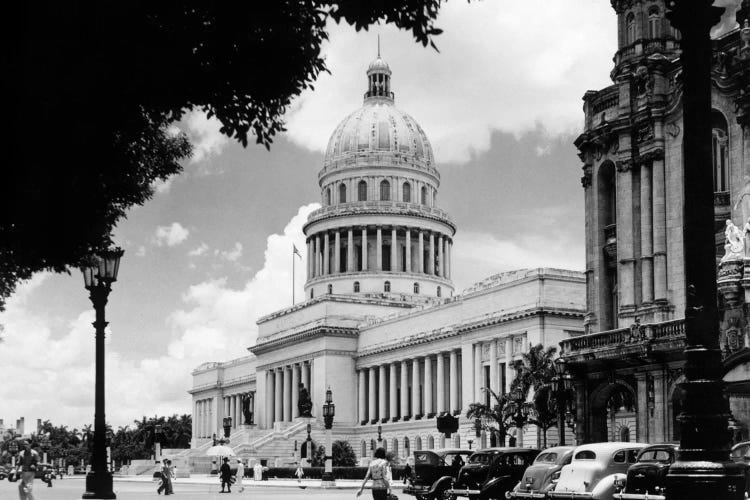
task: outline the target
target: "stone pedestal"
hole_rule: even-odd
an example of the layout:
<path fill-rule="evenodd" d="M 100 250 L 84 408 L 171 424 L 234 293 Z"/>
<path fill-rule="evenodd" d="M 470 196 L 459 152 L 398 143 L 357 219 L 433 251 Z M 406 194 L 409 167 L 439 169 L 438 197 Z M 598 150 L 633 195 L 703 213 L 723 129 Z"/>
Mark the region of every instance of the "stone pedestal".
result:
<path fill-rule="evenodd" d="M 734 306 L 740 303 L 750 290 L 750 280 L 743 279 L 743 272 L 746 265 L 750 265 L 750 261 L 737 260 L 728 260 L 720 263 L 717 282 L 717 289 L 724 297 L 728 305 Z M 745 291 L 743 296 L 743 286 Z"/>

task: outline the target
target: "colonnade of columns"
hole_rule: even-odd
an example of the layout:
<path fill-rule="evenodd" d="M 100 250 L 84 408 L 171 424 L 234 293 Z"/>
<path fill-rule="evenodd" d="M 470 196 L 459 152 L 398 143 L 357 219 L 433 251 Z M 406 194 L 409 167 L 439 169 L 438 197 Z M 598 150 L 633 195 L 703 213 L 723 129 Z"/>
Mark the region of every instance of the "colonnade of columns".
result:
<path fill-rule="evenodd" d="M 310 235 L 307 240 L 307 279 L 311 279 L 319 276 L 358 271 L 390 271 L 428 274 L 451 279 L 452 238 L 447 235 L 418 228 L 391 226 L 375 226 L 373 227 L 354 227 L 342 228 Z"/>
<path fill-rule="evenodd" d="M 436 353 L 393 362 L 368 366 L 358 370 L 358 419 L 361 424 L 430 418 L 446 413 L 458 414 L 466 410 L 471 402 L 484 402 L 487 396 L 482 389 L 488 385 L 493 392 L 500 394 L 507 392 L 515 375 L 513 357 L 521 352 L 514 352 L 513 336 L 478 341 L 460 348 L 444 350 Z"/>
<path fill-rule="evenodd" d="M 667 301 L 666 234 L 665 175 L 663 157 L 656 156 L 652 161 L 645 161 L 637 169 L 627 165 L 620 166 L 617 184 L 617 238 L 619 266 L 618 275 L 621 308 L 635 307 L 637 302 L 636 287 L 636 250 L 633 243 L 638 241 L 633 236 L 633 219 L 634 215 L 633 202 L 633 186 L 637 183 L 640 192 L 636 193 L 640 206 L 640 246 L 639 250 L 640 276 L 640 303 L 645 304 Z"/>
<path fill-rule="evenodd" d="M 313 397 L 311 388 L 312 366 L 311 360 L 282 366 L 266 370 L 265 385 L 266 383 L 265 422 L 290 422 L 300 415 L 298 406 L 300 383 L 306 388 L 311 398 Z"/>
<path fill-rule="evenodd" d="M 224 417 L 228 416 L 232 416 L 232 429 L 236 429 L 245 423 L 243 408 L 243 398 L 248 397 L 249 408 L 251 412 L 255 413 L 255 394 L 252 390 L 251 392 L 239 393 L 222 396 L 217 396 L 201 399 L 194 401 L 193 416 L 193 436 L 197 438 L 211 438 L 215 433 L 218 437 L 223 431 L 222 426 Z"/>
<path fill-rule="evenodd" d="M 458 415 L 462 410 L 461 354 L 459 350 L 451 350 L 391 363 L 372 366 L 358 370 L 359 401 L 358 406 L 360 423 L 394 422 L 433 417 L 447 412 Z"/>
<path fill-rule="evenodd" d="M 194 401 L 193 422 L 193 436 L 197 438 L 210 438 L 213 434 L 217 433 L 218 426 L 217 425 L 216 404 L 214 400 L 218 398 L 211 397 Z"/>
<path fill-rule="evenodd" d="M 323 187 L 321 193 L 324 204 L 334 205 L 343 203 L 377 201 L 394 201 L 424 205 L 431 207 L 435 205 L 437 190 L 431 183 L 410 179 L 406 180 L 402 177 L 394 176 L 356 176 L 328 184 Z M 383 198 L 382 183 L 385 179 L 388 183 L 387 197 Z M 360 194 L 360 184 L 364 181 L 364 192 Z M 330 204 L 328 197 L 330 192 Z M 364 193 L 364 198 L 360 195 Z"/>

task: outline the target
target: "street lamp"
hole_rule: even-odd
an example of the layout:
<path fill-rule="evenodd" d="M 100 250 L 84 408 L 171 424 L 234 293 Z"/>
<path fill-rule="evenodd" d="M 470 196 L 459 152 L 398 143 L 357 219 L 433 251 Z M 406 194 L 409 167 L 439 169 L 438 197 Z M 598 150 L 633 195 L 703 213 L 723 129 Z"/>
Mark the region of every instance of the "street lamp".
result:
<path fill-rule="evenodd" d="M 83 274 L 85 286 L 96 313 L 96 319 L 93 325 L 95 329 L 95 404 L 94 427 L 94 444 L 92 458 L 92 468 L 86 478 L 86 491 L 81 496 L 85 499 L 116 499 L 112 486 L 112 476 L 107 467 L 106 452 L 105 397 L 105 367 L 104 344 L 105 329 L 108 324 L 105 320 L 105 310 L 112 283 L 116 281 L 121 257 L 124 253 L 121 248 L 104 251 L 92 257 L 88 264 L 84 265 L 81 269 Z"/>
<path fill-rule="evenodd" d="M 41 440 L 40 445 L 43 451 L 43 463 L 48 463 L 48 452 L 51 447 L 51 445 L 49 437 L 45 435 Z"/>
<path fill-rule="evenodd" d="M 160 443 L 162 431 L 162 427 L 159 423 L 154 426 L 154 457 L 155 461 L 161 461 L 161 445 Z"/>
<path fill-rule="evenodd" d="M 469 445 L 469 450 L 473 449 L 472 448 L 472 443 L 475 441 L 472 439 L 468 439 L 467 441 Z"/>
<path fill-rule="evenodd" d="M 526 402 L 524 392 L 520 387 L 516 387 L 510 394 L 509 409 L 511 421 L 512 420 L 517 431 L 516 446 L 522 446 L 523 427 L 527 422 L 529 417 L 534 415 L 533 403 Z"/>
<path fill-rule="evenodd" d="M 553 379 L 553 388 L 555 396 L 557 411 L 557 418 L 559 441 L 559 446 L 565 446 L 565 429 L 566 417 L 573 415 L 568 409 L 570 398 L 570 393 L 572 386 L 572 376 L 568 373 L 565 360 L 561 358 L 557 358 L 553 364 L 555 372 Z"/>
<path fill-rule="evenodd" d="M 379 424 L 377 427 L 378 438 L 377 439 L 378 443 L 378 447 L 381 447 L 382 437 L 382 426 Z"/>
<path fill-rule="evenodd" d="M 323 411 L 324 423 L 326 431 L 326 446 L 325 469 L 322 478 L 322 485 L 328 487 L 335 486 L 335 479 L 332 472 L 332 434 L 331 430 L 335 414 L 335 406 L 332 400 L 332 392 L 329 386 L 326 392 L 326 399 L 322 409 Z"/>

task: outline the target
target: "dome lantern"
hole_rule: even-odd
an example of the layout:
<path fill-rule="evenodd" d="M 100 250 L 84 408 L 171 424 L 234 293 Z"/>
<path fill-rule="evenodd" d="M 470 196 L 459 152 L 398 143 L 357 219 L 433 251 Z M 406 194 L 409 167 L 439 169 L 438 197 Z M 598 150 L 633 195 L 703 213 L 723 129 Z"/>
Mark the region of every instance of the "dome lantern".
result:
<path fill-rule="evenodd" d="M 365 95 L 365 100 L 372 98 L 387 99 L 392 101 L 394 97 L 393 93 L 390 88 L 390 81 L 391 71 L 387 63 L 380 57 L 380 45 L 378 36 L 378 52 L 377 57 L 369 66 L 367 71 L 368 83 L 368 89 Z"/>

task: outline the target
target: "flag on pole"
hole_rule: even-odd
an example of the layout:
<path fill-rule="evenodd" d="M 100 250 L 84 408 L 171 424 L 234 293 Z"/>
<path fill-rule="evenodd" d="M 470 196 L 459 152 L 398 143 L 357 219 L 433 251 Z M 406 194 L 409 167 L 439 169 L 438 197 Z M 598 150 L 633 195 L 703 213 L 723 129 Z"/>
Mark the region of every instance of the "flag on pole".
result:
<path fill-rule="evenodd" d="M 296 247 L 297 246 L 293 244 L 293 254 L 295 254 L 301 258 L 303 258 L 302 257 L 299 251 Z"/>

